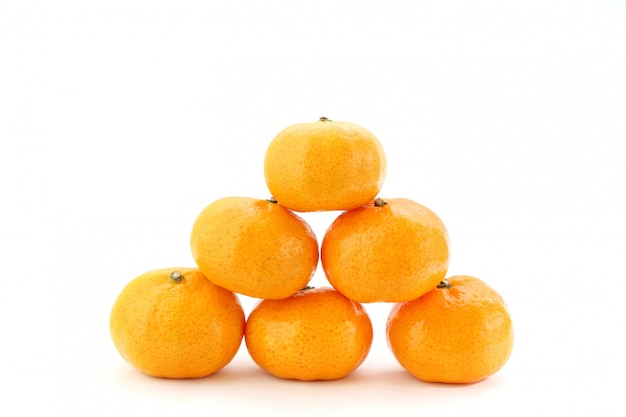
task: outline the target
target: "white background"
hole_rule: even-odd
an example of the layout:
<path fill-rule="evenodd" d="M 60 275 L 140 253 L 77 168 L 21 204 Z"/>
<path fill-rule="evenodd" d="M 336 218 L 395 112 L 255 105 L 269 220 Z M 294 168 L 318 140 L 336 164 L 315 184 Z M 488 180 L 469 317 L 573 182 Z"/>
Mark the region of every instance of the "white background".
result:
<path fill-rule="evenodd" d="M 1 278 L 0 301 L 1 415 L 28 415 L 34 410 L 84 416 L 171 415 L 321 415 L 325 412 L 414 413 L 418 415 L 504 415 L 515 411 L 545 415 L 624 415 L 624 292 L 626 149 L 626 3 L 622 0 L 279 1 L 15 1 L 0 1 L 0 234 Z M 188 245 L 190 226 L 201 209 L 217 198 L 234 195 L 268 198 L 262 170 L 265 148 L 276 133 L 290 124 L 315 120 L 321 116 L 358 123 L 372 131 L 382 142 L 388 157 L 388 174 L 381 196 L 411 198 L 433 209 L 447 223 L 452 243 L 450 274 L 473 274 L 488 282 L 507 299 L 516 327 L 515 351 L 504 368 L 486 381 L 466 387 L 421 383 L 404 373 L 388 351 L 383 330 L 389 304 L 366 304 L 376 330 L 370 356 L 353 375 L 336 382 L 310 383 L 277 380 L 255 367 L 243 347 L 230 366 L 209 378 L 187 381 L 160 380 L 141 375 L 120 359 L 108 336 L 108 316 L 114 299 L 128 281 L 146 270 L 193 264 Z M 320 239 L 337 212 L 305 215 Z M 312 284 L 326 284 L 320 267 Z M 247 313 L 256 300 L 241 298 Z"/>

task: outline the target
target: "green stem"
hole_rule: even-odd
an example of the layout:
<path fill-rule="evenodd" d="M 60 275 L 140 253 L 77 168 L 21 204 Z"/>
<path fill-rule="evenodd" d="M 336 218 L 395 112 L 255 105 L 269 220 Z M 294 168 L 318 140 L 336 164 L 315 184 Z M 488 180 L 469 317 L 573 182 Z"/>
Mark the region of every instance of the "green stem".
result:
<path fill-rule="evenodd" d="M 382 207 L 387 205 L 388 204 L 384 199 L 379 197 L 374 200 L 374 206 L 378 207 Z"/>
<path fill-rule="evenodd" d="M 437 288 L 442 289 L 448 289 L 453 287 L 451 285 L 446 278 L 444 278 L 437 286 Z"/>
<path fill-rule="evenodd" d="M 178 271 L 174 271 L 170 273 L 169 278 L 173 281 L 177 283 L 179 283 L 182 281 L 183 277 L 182 273 Z"/>

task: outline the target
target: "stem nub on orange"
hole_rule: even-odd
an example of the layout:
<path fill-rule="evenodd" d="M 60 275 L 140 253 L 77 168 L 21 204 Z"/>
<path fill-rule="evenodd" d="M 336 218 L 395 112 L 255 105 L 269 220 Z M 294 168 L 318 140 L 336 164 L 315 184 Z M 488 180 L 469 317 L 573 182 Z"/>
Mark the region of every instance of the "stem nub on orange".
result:
<path fill-rule="evenodd" d="M 207 376 L 226 366 L 236 354 L 241 344 L 245 322 L 244 312 L 236 295 L 211 283 L 195 268 L 168 268 L 146 272 L 127 284 L 116 299 L 110 315 L 110 333 L 114 344 L 121 356 L 134 367 L 151 376 L 169 378 L 195 378 Z"/>
<path fill-rule="evenodd" d="M 368 130 L 351 122 L 333 121 L 323 117 L 319 121 L 291 125 L 279 132 L 270 143 L 266 151 L 264 165 L 264 173 L 269 192 L 284 206 L 299 212 L 346 210 L 356 208 L 373 200 L 381 189 L 386 173 L 386 156 L 378 139 Z"/>
<path fill-rule="evenodd" d="M 472 276 L 453 276 L 444 281 L 434 289 L 418 299 L 394 305 L 389 315 L 387 323 L 387 341 L 396 359 L 410 374 L 423 381 L 449 383 L 470 383 L 479 381 L 492 375 L 502 368 L 510 356 L 513 345 L 513 328 L 511 318 L 504 300 L 498 293 L 482 281 Z"/>

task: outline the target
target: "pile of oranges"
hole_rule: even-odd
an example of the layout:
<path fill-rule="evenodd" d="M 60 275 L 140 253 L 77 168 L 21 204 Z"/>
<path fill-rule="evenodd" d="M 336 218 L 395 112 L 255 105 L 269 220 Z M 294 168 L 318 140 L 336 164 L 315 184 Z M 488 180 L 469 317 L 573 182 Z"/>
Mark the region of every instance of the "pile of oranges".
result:
<path fill-rule="evenodd" d="M 358 125 L 321 118 L 316 122 L 295 124 L 283 129 L 269 144 L 264 159 L 264 174 L 271 198 L 226 197 L 211 203 L 199 214 L 191 228 L 190 249 L 197 266 L 151 270 L 129 282 L 112 306 L 110 330 L 114 345 L 125 360 L 144 373 L 163 378 L 196 378 L 208 376 L 228 365 L 244 342 L 252 360 L 261 368 L 279 378 L 305 380 L 330 380 L 342 378 L 357 369 L 367 357 L 373 340 L 373 325 L 363 304 L 376 302 L 393 303 L 386 325 L 387 344 L 395 358 L 411 375 L 428 382 L 470 383 L 482 380 L 497 372 L 509 358 L 513 343 L 513 329 L 507 306 L 499 294 L 478 278 L 467 276 L 447 277 L 449 258 L 449 235 L 443 222 L 432 210 L 410 199 L 378 197 L 386 175 L 386 157 L 380 142 L 370 131 Z M 300 212 L 335 211 L 339 213 L 325 233 L 321 245 Z M 315 289 L 308 285 L 320 263 L 329 285 Z M 237 294 L 259 299 L 247 318 Z"/>

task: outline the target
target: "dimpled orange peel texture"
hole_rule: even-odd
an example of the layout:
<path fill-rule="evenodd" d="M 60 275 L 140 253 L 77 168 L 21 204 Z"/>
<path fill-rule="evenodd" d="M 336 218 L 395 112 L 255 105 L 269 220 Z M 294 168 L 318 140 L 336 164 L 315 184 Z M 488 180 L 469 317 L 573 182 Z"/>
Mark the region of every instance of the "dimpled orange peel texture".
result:
<path fill-rule="evenodd" d="M 323 268 L 328 279 L 332 286 L 353 300 L 361 302 L 396 302 L 412 300 L 431 290 L 446 276 L 449 260 L 449 241 L 446 227 L 438 216 L 430 209 L 409 199 L 397 198 L 387 199 L 377 198 L 375 202 L 343 213 L 337 217 L 327 230 L 322 243 L 321 258 Z"/>
<path fill-rule="evenodd" d="M 285 298 L 292 295 L 308 284 L 316 269 L 319 258 L 318 242 L 311 227 L 302 218 L 275 201 L 243 197 L 225 197 L 210 204 L 199 214 L 193 225 L 190 239 L 192 255 L 200 270 L 210 281 L 231 291 L 255 298 L 276 299 Z"/>
<path fill-rule="evenodd" d="M 261 368 L 278 377 L 286 379 L 311 380 L 332 380 L 342 378 L 357 369 L 367 357 L 372 343 L 373 333 L 372 324 L 368 315 L 362 305 L 347 298 L 332 288 L 322 287 L 314 289 L 306 288 L 289 298 L 281 300 L 261 300 L 249 315 L 245 333 L 245 342 L 251 357 Z"/>
<path fill-rule="evenodd" d="M 389 315 L 387 323 L 387 341 L 396 359 L 410 373 L 423 381 L 447 383 L 472 383 L 485 379 L 500 370 L 508 360 L 512 351 L 514 338 L 512 321 L 506 304 L 500 294 L 479 279 L 471 276 L 459 275 L 444 280 L 434 289 L 418 299 L 394 305 Z"/>
<path fill-rule="evenodd" d="M 117 297 L 110 315 L 110 331 L 113 343 L 123 358 L 134 367 L 151 376 L 167 378 L 196 378 L 208 376 L 223 368 L 232 360 L 241 345 L 245 322 L 244 312 L 237 296 L 231 292 L 211 283 L 195 268 L 167 268 L 147 272 L 130 281 Z"/>
<path fill-rule="evenodd" d="M 267 186 L 272 196 L 279 202 L 290 209 L 301 212 L 343 210 L 353 209 L 372 201 L 376 197 L 382 186 L 386 175 L 386 157 L 380 141 L 368 130 L 354 123 L 330 120 L 323 117 L 315 122 L 294 124 L 284 129 L 275 136 L 267 148 L 264 163 L 264 172 Z"/>

